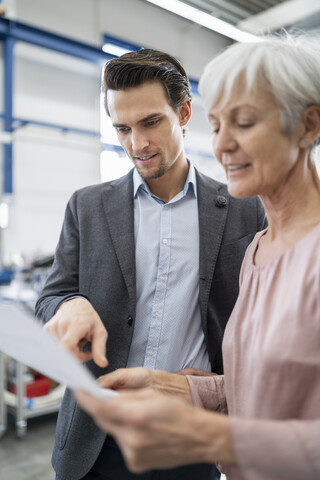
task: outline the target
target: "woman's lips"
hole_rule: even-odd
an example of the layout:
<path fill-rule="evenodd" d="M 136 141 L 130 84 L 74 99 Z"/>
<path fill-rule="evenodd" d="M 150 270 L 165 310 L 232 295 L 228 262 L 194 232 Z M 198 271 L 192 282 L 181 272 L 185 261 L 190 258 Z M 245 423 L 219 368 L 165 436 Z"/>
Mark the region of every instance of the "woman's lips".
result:
<path fill-rule="evenodd" d="M 225 167 L 227 171 L 229 177 L 232 176 L 236 176 L 241 174 L 250 167 L 250 164 L 232 164 L 228 165 L 225 165 Z"/>

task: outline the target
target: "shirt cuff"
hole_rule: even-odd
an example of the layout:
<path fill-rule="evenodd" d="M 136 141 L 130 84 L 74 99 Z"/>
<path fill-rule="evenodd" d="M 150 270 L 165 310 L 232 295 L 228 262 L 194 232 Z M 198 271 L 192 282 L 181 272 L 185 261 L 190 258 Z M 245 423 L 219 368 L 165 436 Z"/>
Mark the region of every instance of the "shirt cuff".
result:
<path fill-rule="evenodd" d="M 189 384 L 192 401 L 195 406 L 200 407 L 222 413 L 227 413 L 227 406 L 224 388 L 224 376 L 217 375 L 200 377 L 202 376 L 194 376 L 186 375 Z"/>

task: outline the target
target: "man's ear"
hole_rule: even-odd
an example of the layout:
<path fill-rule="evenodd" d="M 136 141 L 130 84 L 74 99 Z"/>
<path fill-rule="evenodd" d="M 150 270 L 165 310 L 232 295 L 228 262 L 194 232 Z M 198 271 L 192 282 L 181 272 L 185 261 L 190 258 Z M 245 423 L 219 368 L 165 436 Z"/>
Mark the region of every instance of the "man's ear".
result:
<path fill-rule="evenodd" d="M 301 120 L 303 124 L 304 128 L 304 132 L 303 137 L 308 143 L 310 146 L 320 135 L 320 105 L 311 105 L 306 109 L 302 115 Z"/>
<path fill-rule="evenodd" d="M 180 126 L 186 126 L 189 121 L 191 117 L 192 113 L 191 101 L 188 101 L 179 107 L 179 116 Z"/>

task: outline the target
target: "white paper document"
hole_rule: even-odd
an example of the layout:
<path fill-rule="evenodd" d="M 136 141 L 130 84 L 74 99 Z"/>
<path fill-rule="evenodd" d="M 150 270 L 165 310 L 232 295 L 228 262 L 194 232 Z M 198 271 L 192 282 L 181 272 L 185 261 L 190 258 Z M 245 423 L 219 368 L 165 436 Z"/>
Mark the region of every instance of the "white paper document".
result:
<path fill-rule="evenodd" d="M 100 388 L 92 375 L 86 367 L 77 360 L 75 356 L 66 350 L 61 346 L 56 338 L 42 328 L 40 324 L 29 314 L 17 305 L 11 304 L 0 303 L 0 350 L 10 356 L 50 378 L 66 385 L 72 389 L 83 389 L 99 397 L 109 398 L 119 395 L 114 391 Z"/>

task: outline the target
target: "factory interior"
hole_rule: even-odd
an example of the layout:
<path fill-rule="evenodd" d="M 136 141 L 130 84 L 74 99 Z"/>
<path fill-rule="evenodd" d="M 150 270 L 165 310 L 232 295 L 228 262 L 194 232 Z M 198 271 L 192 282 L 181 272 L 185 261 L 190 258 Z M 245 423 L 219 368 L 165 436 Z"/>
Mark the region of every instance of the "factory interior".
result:
<path fill-rule="evenodd" d="M 210 130 L 198 91 L 198 81 L 206 64 L 226 47 L 236 42 L 246 42 L 246 35 L 253 37 L 285 31 L 320 32 L 320 0 L 174 0 L 165 2 L 146 0 L 1 0 L 0 5 L 0 85 L 2 93 L 0 103 L 0 303 L 18 304 L 29 315 L 33 315 L 35 304 L 51 268 L 67 203 L 73 192 L 83 187 L 113 180 L 127 174 L 133 165 L 121 147 L 115 131 L 104 109 L 101 81 L 103 67 L 107 61 L 128 51 L 150 48 L 167 52 L 182 62 L 189 76 L 192 92 L 192 115 L 184 141 L 187 156 L 199 171 L 221 182 L 226 182 L 225 172 L 212 153 Z M 51 460 L 57 414 L 66 387 L 0 351 L 0 480 L 55 480 Z M 319 168 L 320 156 L 318 151 L 317 164 Z"/>

